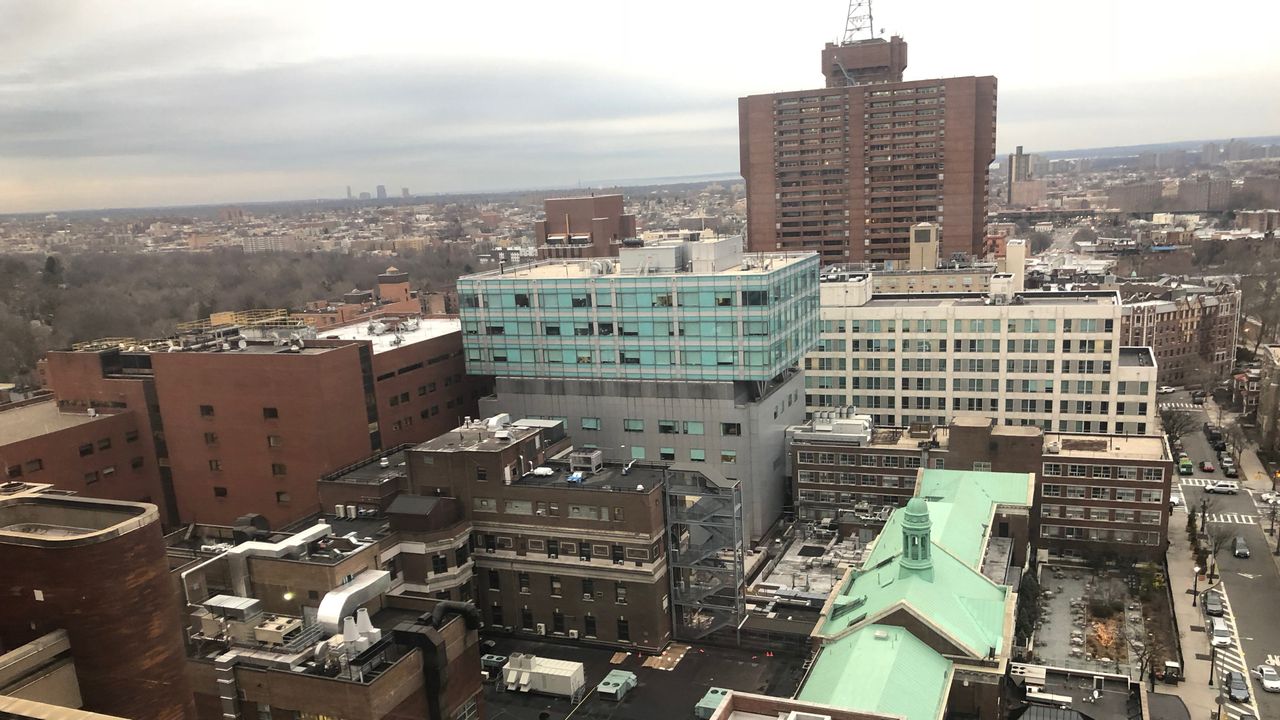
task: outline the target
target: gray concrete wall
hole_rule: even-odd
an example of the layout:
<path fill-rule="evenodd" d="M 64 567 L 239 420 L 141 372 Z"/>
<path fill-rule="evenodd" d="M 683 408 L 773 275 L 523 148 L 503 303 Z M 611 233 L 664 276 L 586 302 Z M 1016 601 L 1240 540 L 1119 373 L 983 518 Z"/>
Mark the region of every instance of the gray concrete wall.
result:
<path fill-rule="evenodd" d="M 603 450 L 607 460 L 630 460 L 633 447 L 644 447 L 646 460 L 660 460 L 660 448 L 673 448 L 676 462 L 689 462 L 691 449 L 704 449 L 708 467 L 743 483 L 744 538 L 757 541 L 781 514 L 785 489 L 785 427 L 805 420 L 803 372 L 797 372 L 756 402 L 749 400 L 746 383 L 681 383 L 500 378 L 496 380 L 495 395 L 480 399 L 481 417 L 507 412 L 515 419 L 534 416 L 566 418 L 566 430 L 577 447 L 590 444 Z M 680 422 L 680 434 L 659 433 L 659 420 L 674 420 Z M 692 435 L 683 433 L 684 421 L 702 421 L 703 435 Z M 643 432 L 623 431 L 624 419 L 644 419 Z M 722 433 L 722 423 L 739 423 L 742 435 L 729 437 Z M 584 430 L 582 418 L 600 418 L 600 430 Z M 736 463 L 721 462 L 721 451 L 736 451 Z"/>

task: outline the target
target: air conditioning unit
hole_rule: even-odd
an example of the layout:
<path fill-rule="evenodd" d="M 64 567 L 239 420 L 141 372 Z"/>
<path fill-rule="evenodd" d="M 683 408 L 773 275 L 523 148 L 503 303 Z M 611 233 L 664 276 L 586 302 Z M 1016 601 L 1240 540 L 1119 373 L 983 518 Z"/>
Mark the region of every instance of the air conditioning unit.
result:
<path fill-rule="evenodd" d="M 545 623 L 536 623 L 536 633 L 539 635 L 546 635 L 546 627 Z"/>
<path fill-rule="evenodd" d="M 579 631 L 575 629 L 568 630 L 568 637 L 571 639 L 579 639 Z"/>

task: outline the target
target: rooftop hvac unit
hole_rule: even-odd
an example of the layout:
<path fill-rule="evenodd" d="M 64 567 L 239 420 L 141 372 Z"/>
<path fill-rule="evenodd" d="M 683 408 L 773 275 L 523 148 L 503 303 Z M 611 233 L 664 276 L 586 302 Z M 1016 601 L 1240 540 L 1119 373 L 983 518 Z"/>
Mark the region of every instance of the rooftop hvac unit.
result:
<path fill-rule="evenodd" d="M 545 623 L 537 623 L 536 627 L 536 631 L 538 635 L 546 635 L 546 627 Z"/>
<path fill-rule="evenodd" d="M 337 504 L 334 508 L 334 515 L 338 518 L 346 518 L 345 506 L 341 504 Z"/>
<path fill-rule="evenodd" d="M 1050 442 L 1047 447 L 1047 452 L 1051 454 L 1056 454 L 1060 453 L 1061 447 L 1059 442 Z"/>
<path fill-rule="evenodd" d="M 575 629 L 568 630 L 568 637 L 571 639 L 579 639 L 579 631 Z"/>

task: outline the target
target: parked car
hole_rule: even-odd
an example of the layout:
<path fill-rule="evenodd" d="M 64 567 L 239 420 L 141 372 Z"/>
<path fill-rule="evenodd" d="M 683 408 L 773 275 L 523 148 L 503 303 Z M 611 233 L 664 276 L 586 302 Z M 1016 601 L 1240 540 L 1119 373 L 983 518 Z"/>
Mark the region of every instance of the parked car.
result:
<path fill-rule="evenodd" d="M 1234 495 L 1239 493 L 1239 486 L 1237 482 L 1224 480 L 1215 480 L 1209 482 L 1204 489 L 1204 493 L 1219 494 L 1227 494 Z"/>
<path fill-rule="evenodd" d="M 1239 478 L 1239 471 L 1237 467 L 1233 465 L 1227 465 L 1223 467 L 1223 471 L 1226 477 L 1231 478 Z"/>
<path fill-rule="evenodd" d="M 1234 702 L 1248 702 L 1250 698 L 1250 694 L 1248 684 L 1243 674 L 1237 671 L 1227 671 L 1224 676 L 1224 685 L 1227 688 L 1229 699 Z"/>
<path fill-rule="evenodd" d="M 1176 392 L 1176 389 L 1170 386 L 1159 386 L 1157 390 L 1157 394 L 1171 394 Z"/>
<path fill-rule="evenodd" d="M 1197 391 L 1192 394 L 1191 398 L 1194 405 L 1204 405 L 1205 401 L 1206 395 L 1204 391 Z"/>
<path fill-rule="evenodd" d="M 1253 668 L 1253 676 L 1259 681 L 1265 692 L 1280 692 L 1280 675 L 1275 668 L 1269 665 L 1261 664 Z"/>
<path fill-rule="evenodd" d="M 1204 613 L 1212 617 L 1222 617 L 1225 613 L 1225 609 L 1222 603 L 1220 596 L 1215 592 L 1210 591 L 1205 594 L 1203 602 Z"/>
<path fill-rule="evenodd" d="M 1215 450 L 1221 451 L 1225 451 L 1227 448 L 1227 444 L 1225 440 L 1219 439 L 1210 442 L 1211 447 Z"/>
<path fill-rule="evenodd" d="M 1221 617 L 1214 617 L 1209 624 L 1210 643 L 1214 646 L 1228 646 L 1232 644 L 1232 634 L 1230 629 Z"/>
<path fill-rule="evenodd" d="M 1206 472 L 1214 472 L 1215 468 L 1214 464 L 1210 460 L 1205 460 L 1200 463 L 1200 467 L 1201 471 Z"/>

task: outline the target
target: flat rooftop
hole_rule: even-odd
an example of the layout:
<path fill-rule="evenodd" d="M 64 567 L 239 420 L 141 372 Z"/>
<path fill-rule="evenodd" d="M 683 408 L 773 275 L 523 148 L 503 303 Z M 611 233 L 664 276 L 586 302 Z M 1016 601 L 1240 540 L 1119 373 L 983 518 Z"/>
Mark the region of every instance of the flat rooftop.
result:
<path fill-rule="evenodd" d="M 432 339 L 453 333 L 461 333 L 461 322 L 457 317 L 443 318 L 420 317 L 415 324 L 412 318 L 400 323 L 398 329 L 393 328 L 391 323 L 381 323 L 377 320 L 354 323 L 347 325 L 325 328 L 318 332 L 317 338 L 371 342 L 375 353 L 385 352 L 407 345 Z"/>
<path fill-rule="evenodd" d="M 1147 366 L 1154 367 L 1156 363 L 1149 347 L 1121 347 L 1119 350 L 1119 365 L 1123 367 L 1140 367 Z"/>
<path fill-rule="evenodd" d="M 407 474 L 406 451 L 402 449 L 369 458 L 362 462 L 348 467 L 321 478 L 322 482 L 330 482 L 367 485 L 379 485 L 399 479 Z M 384 458 L 387 462 L 386 466 L 381 465 Z"/>
<path fill-rule="evenodd" d="M 540 475 L 529 473 L 511 481 L 512 486 L 531 487 L 546 487 L 635 492 L 648 492 L 662 484 L 665 477 L 665 466 L 636 463 L 623 475 L 624 466 L 619 464 L 607 464 L 597 473 L 582 473 L 579 481 L 570 482 L 569 478 L 574 475 L 566 461 L 547 462 L 543 467 L 552 473 Z"/>
<path fill-rule="evenodd" d="M 56 401 L 51 398 L 49 400 L 29 405 L 14 407 L 0 411 L 0 446 L 19 442 L 45 434 L 83 425 L 103 419 L 104 415 L 90 416 L 84 412 L 71 413 L 59 411 Z M 10 459 L 11 464 L 17 459 Z"/>
<path fill-rule="evenodd" d="M 414 449 L 420 451 L 443 452 L 496 452 L 516 444 L 541 431 L 543 428 L 517 425 L 506 425 L 497 429 L 492 429 L 482 420 L 477 420 L 468 425 L 463 425 L 417 445 Z"/>
<path fill-rule="evenodd" d="M 510 657 L 513 652 L 527 653 L 544 658 L 583 662 L 587 694 L 578 708 L 566 698 L 530 693 L 499 691 L 493 683 L 486 683 L 484 689 L 485 716 L 507 720 L 538 720 L 542 717 L 564 718 L 572 714 L 573 720 L 649 720 L 653 718 L 692 719 L 694 708 L 712 687 L 722 688 L 786 698 L 794 694 L 802 675 L 803 658 L 778 651 L 769 656 L 764 652 L 709 646 L 672 644 L 663 658 L 665 669 L 637 653 L 618 652 L 616 648 L 581 646 L 488 635 L 497 644 L 484 652 Z M 629 671 L 637 675 L 638 685 L 620 702 L 601 698 L 595 689 L 611 670 Z"/>
<path fill-rule="evenodd" d="M 934 438 L 933 430 L 928 435 L 912 436 L 910 430 L 904 427 L 875 427 L 871 433 L 870 443 L 863 442 L 865 433 L 844 431 L 838 424 L 833 427 L 831 421 L 813 420 L 803 425 L 793 426 L 789 429 L 795 441 L 807 443 L 842 443 L 861 442 L 863 447 L 897 448 L 902 449 L 919 449 L 922 442 L 926 442 Z"/>
<path fill-rule="evenodd" d="M 583 278 L 640 278 L 751 275 L 766 275 L 813 257 L 814 253 L 772 253 L 760 254 L 743 252 L 741 257 L 752 262 L 738 264 L 716 272 L 694 272 L 683 270 L 676 272 L 655 270 L 642 274 L 632 272 L 622 273 L 622 263 L 615 258 L 574 259 L 570 260 L 549 260 L 466 276 L 462 279 L 488 279 L 499 278 L 512 280 L 572 279 Z M 592 264 L 592 260 L 612 260 L 611 272 L 597 272 Z"/>
<path fill-rule="evenodd" d="M 1068 458 L 1074 457 L 1091 458 L 1116 458 L 1150 460 L 1171 460 L 1171 454 L 1163 437 L 1158 435 L 1084 435 L 1051 432 L 1045 434 L 1045 449 L 1047 454 L 1054 443 L 1059 450 L 1051 455 Z"/>
<path fill-rule="evenodd" d="M 929 293 L 887 293 L 874 295 L 862 307 L 979 307 L 984 306 L 1001 307 L 992 300 L 992 295 L 985 293 Z M 1033 292 L 1014 293 L 1012 299 L 1003 305 L 1016 306 L 1112 306 L 1121 304 L 1118 292 L 1112 291 Z"/>
<path fill-rule="evenodd" d="M 55 546 L 64 543 L 80 545 L 108 540 L 160 520 L 157 508 L 148 504 L 43 494 L 39 491 L 48 485 L 25 485 L 11 495 L 0 495 L 0 544 Z"/>

